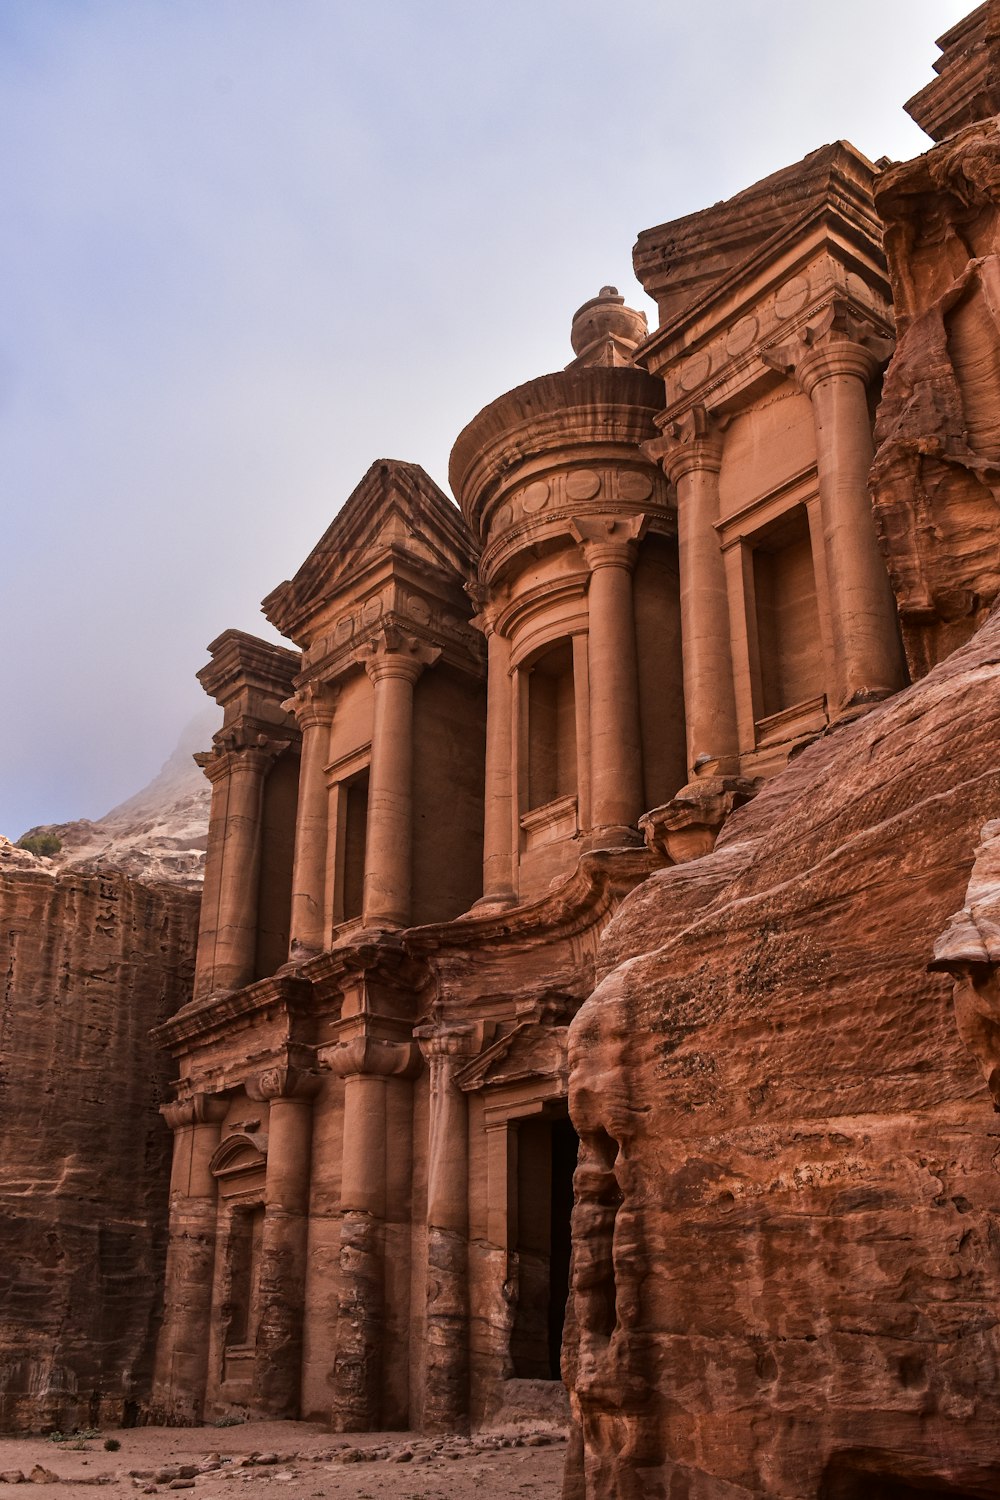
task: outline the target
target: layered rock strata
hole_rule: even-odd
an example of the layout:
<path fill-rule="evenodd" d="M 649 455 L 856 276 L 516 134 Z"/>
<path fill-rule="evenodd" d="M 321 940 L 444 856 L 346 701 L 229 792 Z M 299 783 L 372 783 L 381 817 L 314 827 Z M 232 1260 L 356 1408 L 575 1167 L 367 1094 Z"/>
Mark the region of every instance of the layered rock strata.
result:
<path fill-rule="evenodd" d="M 981 829 L 1000 808 L 995 728 L 1000 708 L 1000 614 L 994 613 L 974 640 L 897 698 L 814 744 L 729 819 L 712 855 L 654 874 L 625 901 L 605 934 L 603 980 L 570 1028 L 570 1113 L 582 1139 L 573 1227 L 574 1271 L 564 1368 L 579 1432 L 566 1486 L 569 1497 L 779 1497 L 937 1494 L 996 1495 L 1000 1478 L 994 1419 L 1000 1394 L 998 1125 L 979 1060 L 968 1053 L 956 1028 L 949 974 L 927 971 L 934 938 L 962 903 Z"/>
<path fill-rule="evenodd" d="M 150 1039 L 150 1028 L 170 1015 L 191 991 L 198 893 L 169 885 L 143 886 L 119 871 L 51 873 L 5 866 L 0 874 L 0 1219 L 0 1430 L 37 1430 L 134 1421 L 148 1386 L 163 1267 L 169 1144 L 157 1108 L 166 1091 L 169 1063 Z"/>

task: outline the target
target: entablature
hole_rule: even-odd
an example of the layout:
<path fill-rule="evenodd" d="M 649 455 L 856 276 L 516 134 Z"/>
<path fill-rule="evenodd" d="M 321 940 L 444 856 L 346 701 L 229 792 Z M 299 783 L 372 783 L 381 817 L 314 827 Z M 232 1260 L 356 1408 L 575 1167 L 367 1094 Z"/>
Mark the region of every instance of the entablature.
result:
<path fill-rule="evenodd" d="M 507 578 L 526 555 L 560 541 L 576 543 L 574 524 L 581 515 L 612 519 L 628 517 L 640 512 L 649 515 L 650 525 L 664 535 L 675 535 L 676 523 L 667 483 L 660 469 L 638 450 L 625 456 L 592 456 L 586 467 L 553 470 L 542 478 L 519 475 L 512 488 L 498 493 L 501 504 L 492 506 L 487 520 L 488 538 L 480 563 L 480 577 L 488 590 Z"/>
<path fill-rule="evenodd" d="M 387 627 L 407 631 L 441 650 L 442 660 L 457 670 L 478 679 L 485 675 L 483 638 L 471 623 L 472 608 L 464 582 L 422 572 L 409 558 L 389 549 L 365 572 L 356 589 L 330 603 L 317 615 L 310 641 L 302 659 L 303 668 L 296 685 L 311 680 L 333 682 L 357 668 L 357 652 Z"/>
<path fill-rule="evenodd" d="M 225 631 L 210 644 L 211 661 L 196 675 L 204 689 L 224 710 L 223 728 L 213 737 L 217 749 L 249 748 L 275 741 L 275 749 L 280 750 L 300 737 L 294 718 L 282 707 L 292 690 L 292 685 L 302 666 L 301 654 L 234 629 Z"/>
<path fill-rule="evenodd" d="M 748 276 L 685 319 L 654 336 L 641 353 L 649 368 L 665 380 L 666 408 L 657 425 L 667 426 L 693 407 L 701 405 L 715 416 L 736 414 L 767 393 L 785 378 L 767 358 L 772 348 L 802 337 L 811 326 L 821 323 L 833 308 L 844 309 L 885 338 L 892 338 L 893 328 L 889 283 L 882 272 L 852 264 L 840 245 L 822 233 L 814 242 L 797 244 L 792 253 Z"/>

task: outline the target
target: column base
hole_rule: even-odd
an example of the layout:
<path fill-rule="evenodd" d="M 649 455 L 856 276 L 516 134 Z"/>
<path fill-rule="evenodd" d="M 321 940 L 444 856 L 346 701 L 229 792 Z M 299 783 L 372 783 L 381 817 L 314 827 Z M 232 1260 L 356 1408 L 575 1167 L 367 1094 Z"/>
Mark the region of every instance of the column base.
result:
<path fill-rule="evenodd" d="M 494 912 L 498 912 L 506 910 L 517 905 L 519 901 L 517 894 L 512 890 L 508 890 L 484 895 L 474 902 L 471 908 L 458 919 L 488 916 Z"/>
<path fill-rule="evenodd" d="M 581 850 L 588 852 L 641 847 L 644 841 L 642 833 L 635 826 L 615 825 L 589 829 L 581 835 Z"/>

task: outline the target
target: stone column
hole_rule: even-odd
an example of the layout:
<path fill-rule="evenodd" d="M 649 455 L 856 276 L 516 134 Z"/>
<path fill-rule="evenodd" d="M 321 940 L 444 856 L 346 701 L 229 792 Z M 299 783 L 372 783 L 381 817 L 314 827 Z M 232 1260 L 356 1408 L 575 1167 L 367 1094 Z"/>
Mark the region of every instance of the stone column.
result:
<path fill-rule="evenodd" d="M 469 1416 L 468 1200 L 468 1118 L 466 1098 L 454 1081 L 454 1075 L 476 1049 L 473 1026 L 444 1029 L 428 1025 L 414 1030 L 430 1072 L 430 1110 L 427 1167 L 427 1301 L 426 1306 L 423 1429 L 429 1433 L 467 1431 Z"/>
<path fill-rule="evenodd" d="M 261 734 L 255 744 L 222 748 L 196 758 L 213 786 L 205 883 L 202 900 L 194 991 L 196 998 L 216 991 L 242 988 L 254 979 L 257 935 L 258 888 L 261 856 L 261 819 L 264 778 L 278 749 Z"/>
<path fill-rule="evenodd" d="M 384 1229 L 387 1212 L 387 1091 L 389 1078 L 410 1077 L 420 1066 L 419 1053 L 413 1043 L 400 1043 L 360 1036 L 326 1050 L 323 1061 L 345 1081 L 341 1207 L 340 1288 L 331 1418 L 336 1431 L 369 1431 L 381 1428 L 385 1315 Z"/>
<path fill-rule="evenodd" d="M 302 732 L 302 739 L 290 916 L 290 958 L 300 960 L 323 950 L 327 883 L 330 878 L 329 799 L 325 776 L 325 770 L 329 754 L 330 728 L 334 712 L 335 690 L 325 684 L 308 683 L 281 707 L 294 714 Z"/>
<path fill-rule="evenodd" d="M 157 1347 L 151 1400 L 157 1420 L 170 1424 L 185 1425 L 202 1422 L 208 1371 L 208 1340 L 215 1258 L 217 1205 L 216 1184 L 210 1168 L 228 1106 L 226 1098 L 199 1094 L 161 1107 L 161 1113 L 174 1133 L 170 1189 L 169 1234 L 164 1283 L 164 1314 Z"/>
<path fill-rule="evenodd" d="M 488 678 L 484 834 L 483 902 L 512 904 L 516 901 L 514 868 L 516 845 L 513 838 L 514 820 L 512 814 L 513 785 L 512 738 L 513 695 L 510 668 L 510 642 L 497 632 L 494 618 L 485 612 L 480 618 L 488 643 Z"/>
<path fill-rule="evenodd" d="M 275 1418 L 297 1418 L 299 1409 L 311 1160 L 312 1098 L 321 1083 L 316 1075 L 289 1067 L 272 1068 L 246 1086 L 250 1098 L 269 1101 L 267 1156 L 258 1290 L 259 1306 L 253 1381 L 253 1404 L 257 1411 Z"/>
<path fill-rule="evenodd" d="M 610 519 L 577 519 L 572 525 L 591 573 L 588 598 L 588 648 L 590 703 L 591 826 L 602 844 L 637 843 L 634 828 L 644 808 L 644 793 L 632 579 L 644 516 Z"/>
<path fill-rule="evenodd" d="M 716 527 L 720 513 L 719 482 L 723 448 L 722 431 L 699 406 L 667 429 L 662 438 L 643 445 L 647 455 L 659 459 L 676 492 L 677 500 L 684 699 L 689 776 L 734 774 L 740 763 L 725 567 Z"/>
<path fill-rule="evenodd" d="M 440 651 L 390 626 L 357 653 L 374 685 L 374 712 L 364 879 L 363 920 L 366 927 L 396 929 L 409 926 L 411 905 L 412 833 L 413 688 L 421 672 L 439 658 Z"/>
<path fill-rule="evenodd" d="M 819 492 L 828 587 L 835 678 L 830 695 L 832 716 L 892 693 L 905 683 L 905 670 L 892 590 L 878 547 L 867 481 L 875 450 L 866 388 L 889 352 L 888 341 L 868 336 L 850 317 L 834 307 L 817 327 L 807 329 L 800 343 L 771 351 L 767 361 L 795 379 L 812 403 L 816 441 Z"/>

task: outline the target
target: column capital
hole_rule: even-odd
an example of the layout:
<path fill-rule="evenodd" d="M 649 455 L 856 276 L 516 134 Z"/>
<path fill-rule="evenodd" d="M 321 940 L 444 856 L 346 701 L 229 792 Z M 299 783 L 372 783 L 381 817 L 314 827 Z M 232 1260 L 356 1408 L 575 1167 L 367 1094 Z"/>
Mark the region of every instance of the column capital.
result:
<path fill-rule="evenodd" d="M 359 1076 L 411 1078 L 420 1071 L 421 1057 L 419 1049 L 413 1042 L 395 1041 L 360 1035 L 323 1050 L 322 1063 L 339 1077 L 347 1078 Z"/>
<path fill-rule="evenodd" d="M 308 1100 L 316 1094 L 322 1081 L 319 1075 L 313 1071 L 288 1065 L 267 1069 L 248 1081 L 245 1086 L 248 1096 L 256 1102 L 272 1101 L 282 1099 Z"/>
<path fill-rule="evenodd" d="M 355 651 L 354 659 L 363 665 L 373 684 L 385 678 L 396 677 L 415 683 L 424 668 L 433 665 L 441 655 L 441 648 L 432 645 L 392 625 L 386 625 Z"/>
<path fill-rule="evenodd" d="M 320 681 L 308 681 L 300 686 L 295 693 L 281 704 L 282 710 L 293 715 L 302 731 L 328 725 L 332 722 L 339 690 L 334 684 Z"/>
<path fill-rule="evenodd" d="M 446 1026 L 436 1022 L 428 1022 L 414 1028 L 413 1034 L 425 1059 L 430 1063 L 451 1059 L 461 1060 L 471 1057 L 479 1050 L 481 1028 L 471 1023 L 463 1025 Z"/>
<path fill-rule="evenodd" d="M 638 555 L 638 543 L 647 528 L 649 519 L 644 513 L 621 517 L 573 517 L 570 522 L 570 530 L 582 549 L 586 563 L 592 573 L 602 567 L 615 567 L 633 571 Z"/>
<path fill-rule="evenodd" d="M 199 1124 L 221 1124 L 227 1114 L 229 1106 L 229 1100 L 221 1095 L 198 1092 L 161 1105 L 159 1111 L 167 1125 L 173 1130 Z"/>
<path fill-rule="evenodd" d="M 465 589 L 476 607 L 476 613 L 470 621 L 489 640 L 497 631 L 497 623 L 506 605 L 506 600 L 492 599 L 484 588 L 477 585 L 466 585 Z"/>
<path fill-rule="evenodd" d="M 867 385 L 892 354 L 893 343 L 876 324 L 838 299 L 830 303 L 819 316 L 801 329 L 792 341 L 760 351 L 764 363 L 795 380 L 806 395 L 810 396 L 821 380 L 839 376 L 853 377 Z"/>
<path fill-rule="evenodd" d="M 676 487 L 685 474 L 694 471 L 718 473 L 721 468 L 723 449 L 723 434 L 730 421 L 729 416 L 710 413 L 703 405 L 697 405 L 685 412 L 677 419 L 662 425 L 662 436 L 642 444 L 642 450 L 646 457 L 661 464 L 670 482 Z"/>
<path fill-rule="evenodd" d="M 212 750 L 196 753 L 193 757 L 209 781 L 214 784 L 242 768 L 263 776 L 272 761 L 292 744 L 291 739 L 275 740 L 262 732 L 256 733 L 240 728 L 220 734 Z"/>

